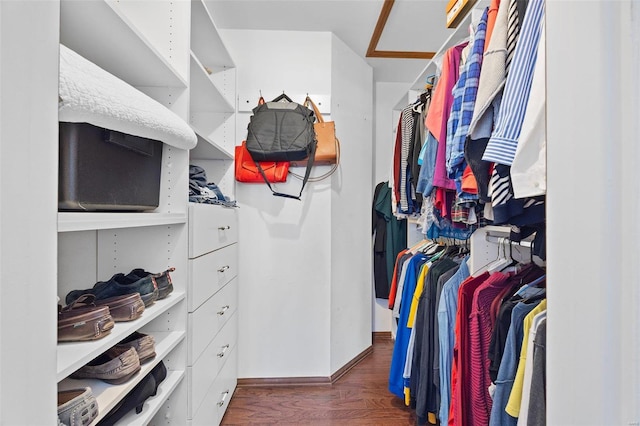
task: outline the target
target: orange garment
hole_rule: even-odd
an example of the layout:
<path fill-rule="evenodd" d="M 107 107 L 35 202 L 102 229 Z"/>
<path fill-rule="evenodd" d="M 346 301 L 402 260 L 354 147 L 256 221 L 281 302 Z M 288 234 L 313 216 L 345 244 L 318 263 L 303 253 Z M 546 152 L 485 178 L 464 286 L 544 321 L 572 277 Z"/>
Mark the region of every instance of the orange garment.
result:
<path fill-rule="evenodd" d="M 401 257 L 408 252 L 408 249 L 404 249 L 398 253 L 396 259 L 391 282 L 391 286 L 388 298 L 388 305 L 389 309 L 393 309 L 395 302 L 396 293 L 397 289 L 398 277 L 398 263 Z"/>
<path fill-rule="evenodd" d="M 484 51 L 487 50 L 493 29 L 494 28 L 500 2 L 500 0 L 492 0 L 490 4 L 488 12 L 486 34 L 485 38 Z"/>
<path fill-rule="evenodd" d="M 467 165 L 464 170 L 462 178 L 462 183 L 461 188 L 463 192 L 471 194 L 478 194 L 477 182 L 475 177 L 469 165 Z"/>

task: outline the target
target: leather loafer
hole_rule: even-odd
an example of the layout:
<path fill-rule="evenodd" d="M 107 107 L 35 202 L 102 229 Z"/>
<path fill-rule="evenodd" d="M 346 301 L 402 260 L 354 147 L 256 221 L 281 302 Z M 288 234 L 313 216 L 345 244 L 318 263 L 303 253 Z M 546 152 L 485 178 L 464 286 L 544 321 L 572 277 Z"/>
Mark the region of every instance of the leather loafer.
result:
<path fill-rule="evenodd" d="M 133 347 L 127 348 L 120 348 L 112 347 L 111 349 L 97 357 L 70 375 L 71 378 L 78 379 L 99 379 L 110 384 L 120 384 L 126 382 L 140 370 L 140 363 L 138 355 L 136 351 Z"/>
<path fill-rule="evenodd" d="M 137 332 L 135 332 L 113 347 L 119 350 L 125 350 L 132 347 L 136 350 L 141 364 L 151 360 L 156 356 L 155 347 L 155 340 L 153 336 Z"/>
<path fill-rule="evenodd" d="M 139 293 L 134 293 L 120 296 L 116 296 L 95 302 L 97 306 L 108 306 L 111 314 L 115 322 L 122 322 L 135 320 L 141 316 L 145 309 L 145 305 L 141 298 Z"/>
<path fill-rule="evenodd" d="M 158 300 L 166 298 L 173 290 L 173 286 L 171 277 L 169 273 L 175 271 L 174 266 L 160 273 L 155 273 L 148 272 L 143 269 L 139 268 L 133 269 L 127 276 L 135 277 L 139 279 L 151 275 L 155 280 L 158 287 Z"/>
<path fill-rule="evenodd" d="M 57 411 L 59 424 L 67 426 L 76 425 L 89 425 L 98 415 L 99 411 L 97 402 L 92 392 L 90 387 L 81 388 L 62 391 L 58 391 L 58 404 Z"/>
<path fill-rule="evenodd" d="M 94 294 L 98 302 L 112 297 L 135 293 L 139 293 L 146 307 L 154 303 L 158 296 L 158 290 L 157 285 L 153 276 L 148 276 L 141 278 L 126 276 L 122 273 L 116 273 L 110 280 L 97 282 L 91 289 L 79 290 L 73 290 L 66 295 L 66 303 L 69 304 L 83 294 Z"/>
<path fill-rule="evenodd" d="M 84 295 L 63 308 L 59 304 L 58 321 L 58 336 L 57 341 L 62 342 L 95 340 L 100 339 L 108 335 L 114 327 L 114 321 L 112 317 L 108 306 L 96 306 L 94 303 L 95 296 L 91 295 Z"/>

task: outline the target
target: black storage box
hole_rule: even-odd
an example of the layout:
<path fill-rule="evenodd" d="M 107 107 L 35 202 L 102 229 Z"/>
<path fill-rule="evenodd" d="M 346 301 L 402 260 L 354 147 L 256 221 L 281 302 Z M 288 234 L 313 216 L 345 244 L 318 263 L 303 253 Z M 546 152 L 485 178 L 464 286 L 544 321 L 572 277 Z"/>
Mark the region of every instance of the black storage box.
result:
<path fill-rule="evenodd" d="M 92 211 L 135 211 L 156 209 L 159 204 L 160 183 L 163 145 L 160 141 L 138 137 L 94 126 L 87 123 L 75 123 L 59 122 L 59 210 Z"/>

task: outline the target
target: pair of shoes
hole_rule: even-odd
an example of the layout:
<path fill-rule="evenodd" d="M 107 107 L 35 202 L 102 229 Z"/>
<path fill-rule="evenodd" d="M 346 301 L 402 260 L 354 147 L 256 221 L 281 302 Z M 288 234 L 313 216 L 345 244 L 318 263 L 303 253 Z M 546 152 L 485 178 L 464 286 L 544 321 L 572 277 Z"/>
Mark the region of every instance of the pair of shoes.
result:
<path fill-rule="evenodd" d="M 141 364 L 155 358 L 155 340 L 153 336 L 135 332 L 70 375 L 71 378 L 78 379 L 99 379 L 111 384 L 120 384 L 126 382 L 137 373 L 141 368 Z"/>
<path fill-rule="evenodd" d="M 159 291 L 158 300 L 166 298 L 173 290 L 173 286 L 171 277 L 169 273 L 175 271 L 175 267 L 172 267 L 160 273 L 155 273 L 148 272 L 141 268 L 137 268 L 132 270 L 128 275 L 135 276 L 142 278 L 151 275 L 155 280 Z"/>
<path fill-rule="evenodd" d="M 112 426 L 125 416 L 130 411 L 135 408 L 137 414 L 143 411 L 144 403 L 148 398 L 156 395 L 160 383 L 166 378 L 167 370 L 163 362 L 161 360 L 116 406 L 98 423 L 98 426 Z"/>
<path fill-rule="evenodd" d="M 83 294 L 94 294 L 98 302 L 116 296 L 121 296 L 138 292 L 146 308 L 151 305 L 158 299 L 158 289 L 156 281 L 151 275 L 140 278 L 136 275 L 117 273 L 111 277 L 108 281 L 98 281 L 92 288 L 83 290 L 73 290 L 67 294 L 65 299 L 67 304 L 71 303 Z"/>
<path fill-rule="evenodd" d="M 141 316 L 145 309 L 144 303 L 139 293 L 132 293 L 120 296 L 116 296 L 101 300 L 96 302 L 96 305 L 101 306 L 108 306 L 111 314 L 115 322 L 122 322 L 135 320 Z"/>
<path fill-rule="evenodd" d="M 92 392 L 90 387 L 62 391 L 58 391 L 58 402 L 57 404 L 58 424 L 66 426 L 84 425 L 88 425 L 97 417 L 99 412 L 97 402 Z"/>
<path fill-rule="evenodd" d="M 64 308 L 58 305 L 58 342 L 80 341 L 95 340 L 102 338 L 109 334 L 114 326 L 114 321 L 108 306 L 96 306 L 94 302 L 96 297 L 92 295 L 83 295 Z"/>
<path fill-rule="evenodd" d="M 136 351 L 133 347 L 127 348 L 121 347 L 119 348 L 113 347 L 92 360 L 69 376 L 74 379 L 98 379 L 110 384 L 120 384 L 125 382 L 139 372 L 141 368 L 139 358 Z"/>
<path fill-rule="evenodd" d="M 156 356 L 155 347 L 155 340 L 153 336 L 141 333 L 136 331 L 126 338 L 114 346 L 114 348 L 129 348 L 131 347 L 135 349 L 138 355 L 141 365 L 151 360 Z"/>

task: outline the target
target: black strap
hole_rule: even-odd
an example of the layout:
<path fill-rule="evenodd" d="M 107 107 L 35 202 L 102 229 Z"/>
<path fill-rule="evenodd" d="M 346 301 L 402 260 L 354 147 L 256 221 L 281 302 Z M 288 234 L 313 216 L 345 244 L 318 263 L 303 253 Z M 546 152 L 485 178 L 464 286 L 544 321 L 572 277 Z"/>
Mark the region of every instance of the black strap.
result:
<path fill-rule="evenodd" d="M 310 154 L 308 158 L 305 174 L 300 192 L 298 196 L 293 195 L 274 191 L 263 170 L 259 162 L 255 162 L 261 175 L 262 175 L 264 181 L 272 192 L 274 196 L 294 199 L 301 200 L 301 195 L 310 175 L 311 170 L 315 159 L 315 155 L 317 143 L 317 140 L 314 139 L 312 145 L 312 149 Z"/>

